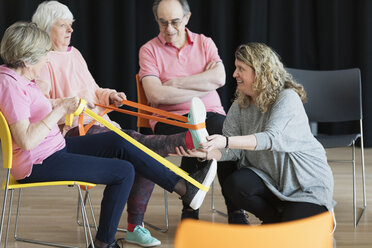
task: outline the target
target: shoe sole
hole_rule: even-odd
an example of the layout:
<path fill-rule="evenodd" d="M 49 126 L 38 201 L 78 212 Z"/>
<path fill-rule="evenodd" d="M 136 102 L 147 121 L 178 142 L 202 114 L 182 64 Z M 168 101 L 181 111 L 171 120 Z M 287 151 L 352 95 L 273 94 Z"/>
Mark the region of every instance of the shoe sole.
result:
<path fill-rule="evenodd" d="M 206 116 L 206 112 L 204 104 L 198 97 L 194 97 L 191 101 L 190 111 L 193 118 L 193 122 L 195 122 L 191 124 L 197 124 L 205 122 Z M 209 135 L 205 127 L 201 129 L 195 130 L 190 130 L 190 132 L 195 134 L 197 136 L 199 143 L 193 145 L 198 149 L 200 141 L 202 143 L 207 142 L 206 137 L 209 136 Z"/>
<path fill-rule="evenodd" d="M 202 184 L 207 187 L 209 187 L 212 183 L 216 175 L 217 171 L 217 164 L 216 160 L 213 159 L 211 163 L 210 168 Z M 192 200 L 189 206 L 193 209 L 195 210 L 199 209 L 204 200 L 205 197 L 207 192 L 204 191 L 200 189 L 198 191 Z"/>
<path fill-rule="evenodd" d="M 128 243 L 136 244 L 143 247 L 152 247 L 161 245 L 161 244 L 160 240 L 159 242 L 154 242 L 150 244 L 143 244 L 139 242 L 126 240 L 127 244 Z"/>

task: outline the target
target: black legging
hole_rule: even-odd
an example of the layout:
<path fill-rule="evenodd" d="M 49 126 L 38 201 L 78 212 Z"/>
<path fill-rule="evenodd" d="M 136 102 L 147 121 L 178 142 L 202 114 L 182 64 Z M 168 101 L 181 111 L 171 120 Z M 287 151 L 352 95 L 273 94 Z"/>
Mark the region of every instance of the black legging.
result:
<path fill-rule="evenodd" d="M 222 188 L 224 196 L 237 207 L 245 210 L 253 214 L 263 222 L 264 224 L 281 222 L 295 220 L 315 215 L 327 211 L 327 208 L 323 206 L 306 202 L 297 202 L 283 201 L 273 194 L 260 177 L 250 169 L 246 168 L 234 171 L 226 180 Z"/>
<path fill-rule="evenodd" d="M 215 134 L 222 134 L 222 129 L 225 118 L 225 116 L 217 113 L 211 112 L 207 112 L 206 125 L 207 130 L 210 135 Z M 223 162 L 219 162 L 217 172 L 218 178 L 221 185 L 223 184 L 227 176 L 233 172 L 230 170 L 235 170 L 236 165 L 236 161 L 227 161 Z M 192 173 L 201 168 L 207 164 L 207 162 L 198 162 L 197 158 L 189 157 L 183 157 L 180 167 L 189 173 Z M 174 134 L 186 131 L 184 128 L 163 123 L 158 122 L 155 127 L 154 134 Z M 238 209 L 228 202 L 225 197 L 228 213 L 234 211 Z M 188 204 L 183 203 L 183 209 L 187 209 L 189 208 Z"/>

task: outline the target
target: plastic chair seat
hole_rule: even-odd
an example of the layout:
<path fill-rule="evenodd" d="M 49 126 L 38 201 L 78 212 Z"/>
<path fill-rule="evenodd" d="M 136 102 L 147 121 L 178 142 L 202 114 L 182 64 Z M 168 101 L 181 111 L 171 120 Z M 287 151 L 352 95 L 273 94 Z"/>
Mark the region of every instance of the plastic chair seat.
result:
<path fill-rule="evenodd" d="M 355 142 L 357 139 L 361 137 L 361 135 L 359 134 L 349 134 L 337 135 L 317 134 L 319 135 L 315 136 L 319 142 L 323 145 L 324 148 L 330 148 L 347 147 L 352 146 L 353 141 Z"/>

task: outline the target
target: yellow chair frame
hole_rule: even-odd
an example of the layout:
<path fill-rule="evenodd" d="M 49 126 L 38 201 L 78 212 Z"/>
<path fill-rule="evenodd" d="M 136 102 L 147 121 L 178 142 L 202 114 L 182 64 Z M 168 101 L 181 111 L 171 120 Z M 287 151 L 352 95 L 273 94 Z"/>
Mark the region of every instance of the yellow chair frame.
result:
<path fill-rule="evenodd" d="M 57 181 L 34 183 L 19 183 L 14 179 L 10 173 L 12 166 L 12 139 L 8 124 L 2 113 L 0 111 L 0 135 L 3 159 L 3 167 L 6 169 L 7 173 L 6 179 L 3 185 L 4 193 L 4 198 L 1 218 L 0 235 L 0 246 L 1 244 L 5 214 L 8 195 L 8 189 L 11 193 L 10 195 L 7 225 L 4 247 L 7 247 L 8 235 L 14 190 L 19 188 L 19 196 L 18 200 L 14 236 L 14 238 L 18 241 L 26 242 L 50 246 L 67 247 L 75 247 L 66 245 L 37 240 L 21 238 L 17 236 L 18 227 L 18 223 L 20 208 L 21 193 L 23 188 L 30 188 L 46 186 L 77 186 L 79 197 L 81 204 L 81 213 L 83 217 L 85 238 L 87 248 L 90 242 L 93 244 L 93 239 L 91 231 L 89 227 L 89 222 L 80 186 L 93 187 L 97 185 L 88 182 L 74 181 Z"/>

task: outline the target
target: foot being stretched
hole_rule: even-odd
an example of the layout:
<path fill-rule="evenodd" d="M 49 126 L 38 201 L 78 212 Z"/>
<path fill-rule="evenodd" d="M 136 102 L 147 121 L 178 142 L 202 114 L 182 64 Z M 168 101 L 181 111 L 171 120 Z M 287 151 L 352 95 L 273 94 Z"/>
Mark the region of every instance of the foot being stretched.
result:
<path fill-rule="evenodd" d="M 197 124 L 204 123 L 206 119 L 206 110 L 204 105 L 202 101 L 197 97 L 195 97 L 191 99 L 190 111 L 188 115 L 188 123 L 196 125 Z M 199 143 L 203 143 L 207 141 L 206 138 L 209 135 L 205 127 L 200 129 L 195 130 L 193 129 L 189 129 L 190 132 L 192 136 L 194 146 L 196 149 L 200 148 L 200 147 Z"/>

